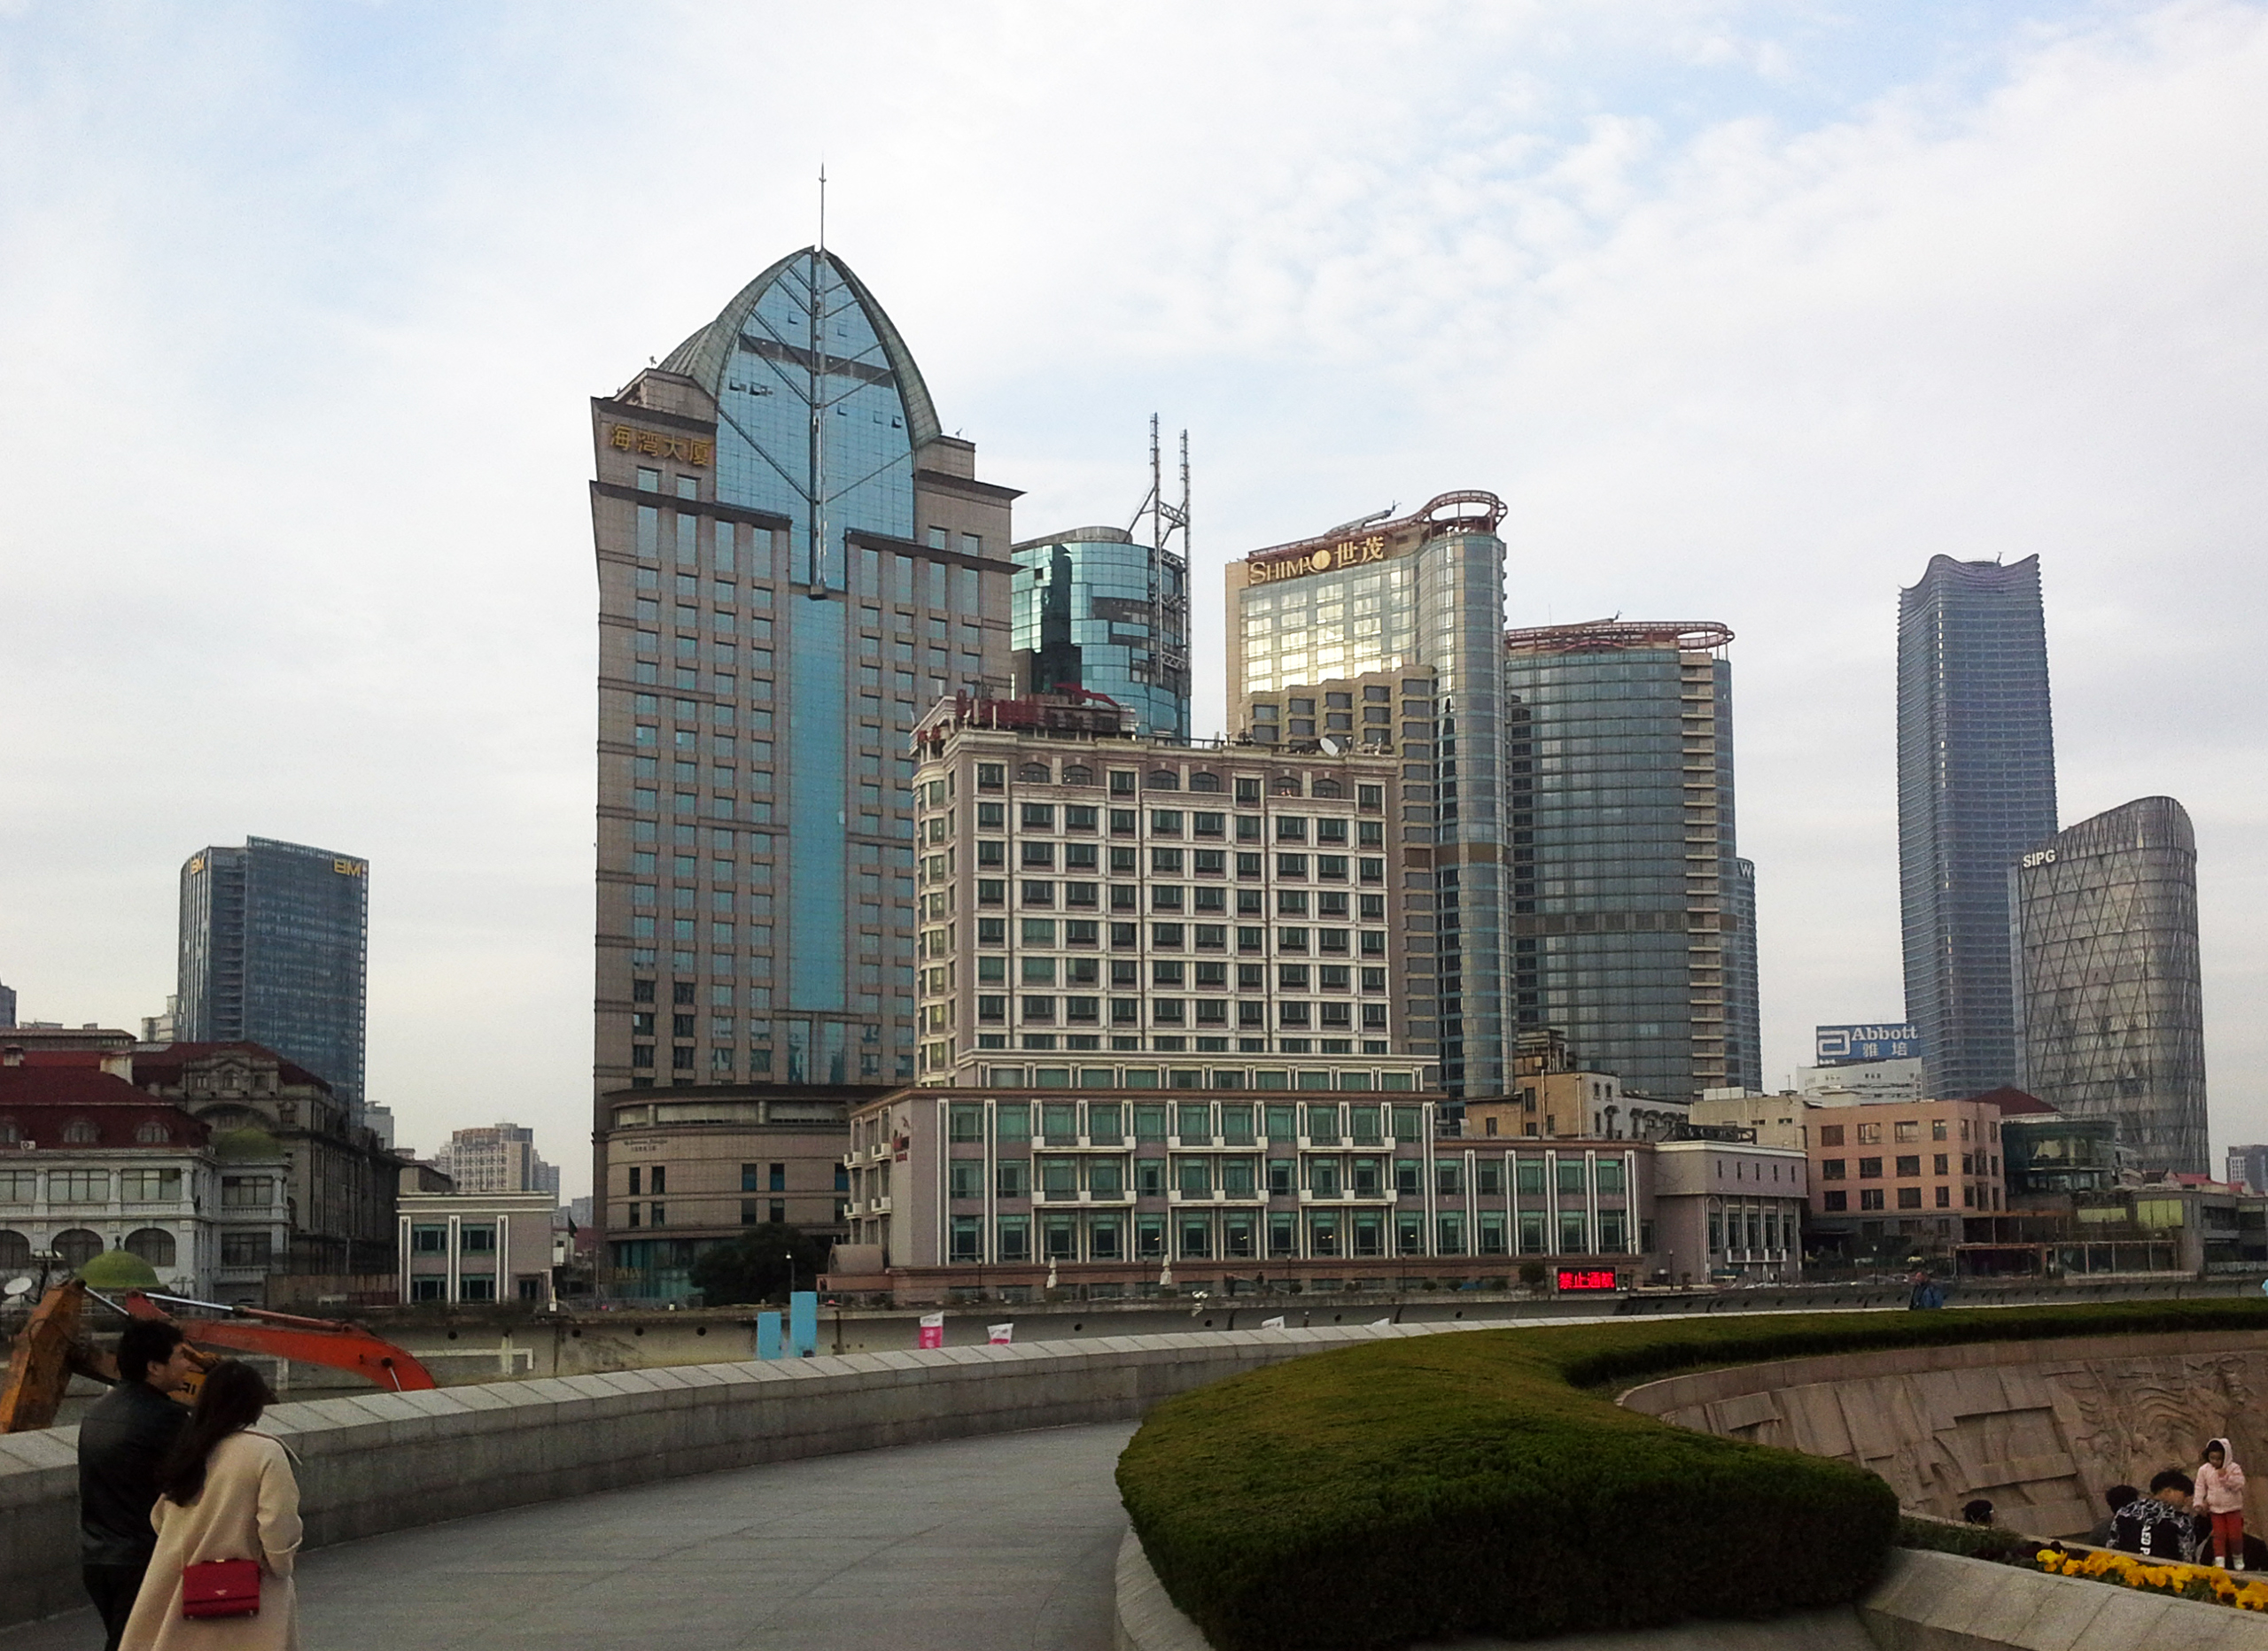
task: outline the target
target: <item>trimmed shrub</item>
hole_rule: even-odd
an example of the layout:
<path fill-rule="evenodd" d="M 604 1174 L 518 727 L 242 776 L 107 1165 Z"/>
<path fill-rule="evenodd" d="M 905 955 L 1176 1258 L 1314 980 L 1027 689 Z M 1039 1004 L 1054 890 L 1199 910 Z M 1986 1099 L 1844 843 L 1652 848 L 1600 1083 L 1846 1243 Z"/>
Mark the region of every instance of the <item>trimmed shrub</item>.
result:
<path fill-rule="evenodd" d="M 1681 1370 L 1833 1353 L 1986 1341 L 2192 1329 L 2268 1329 L 2268 1304 L 2231 1300 L 1909 1314 L 1814 1314 L 1538 1327 L 1396 1340 L 1298 1359 L 1164 1401 L 1153 1409 L 1120 1460 L 1117 1480 L 1133 1526 L 1168 1593 L 1222 1651 L 1341 1651 L 1476 1632 L 1513 1638 L 1666 1624 L 1690 1617 L 1745 1619 L 1850 1602 L 1871 1586 L 1899 1527 L 1895 1493 L 1874 1475 L 1844 1463 L 1679 1429 L 1617 1406 L 1598 1388 Z"/>

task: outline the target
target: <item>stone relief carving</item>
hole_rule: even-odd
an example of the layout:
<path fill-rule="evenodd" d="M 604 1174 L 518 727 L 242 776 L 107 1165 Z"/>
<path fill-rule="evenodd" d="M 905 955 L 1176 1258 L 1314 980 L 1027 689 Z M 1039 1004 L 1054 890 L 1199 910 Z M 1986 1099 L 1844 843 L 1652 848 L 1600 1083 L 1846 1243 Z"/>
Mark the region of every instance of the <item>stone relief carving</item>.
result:
<path fill-rule="evenodd" d="M 1955 1518 L 1972 1498 L 1992 1499 L 2001 1526 L 2042 1536 L 2083 1536 L 2104 1515 L 2106 1489 L 2117 1483 L 2142 1485 L 2165 1467 L 2194 1471 L 2208 1438 L 2229 1436 L 2241 1461 L 2255 1464 L 2247 1523 L 2260 1529 L 2268 1508 L 2268 1425 L 2258 1416 L 2258 1397 L 2268 1389 L 2268 1351 L 2054 1360 L 1840 1379 L 1767 1389 L 1666 1410 L 1662 1418 L 1681 1425 L 1853 1461 L 1886 1479 L 1908 1510 Z"/>

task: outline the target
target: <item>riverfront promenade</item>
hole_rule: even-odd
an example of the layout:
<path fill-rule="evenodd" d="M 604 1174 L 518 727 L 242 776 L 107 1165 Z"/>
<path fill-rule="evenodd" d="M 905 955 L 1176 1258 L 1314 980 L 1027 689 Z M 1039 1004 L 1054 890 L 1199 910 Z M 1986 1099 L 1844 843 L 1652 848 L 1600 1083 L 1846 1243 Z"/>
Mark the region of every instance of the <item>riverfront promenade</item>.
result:
<path fill-rule="evenodd" d="M 872 1651 L 878 1646 L 921 1646 L 925 1651 L 1109 1651 L 1114 1564 L 1125 1524 L 1112 1474 L 1134 1423 L 1123 1422 L 998 1435 L 726 1470 L 471 1517 L 344 1544 L 307 1554 L 299 1568 L 303 1640 L 311 1647 L 353 1646 L 405 1651 L 623 1647 L 645 1651 Z M 90 1608 L 0 1631 L 0 1651 L 99 1651 L 103 1635 Z"/>

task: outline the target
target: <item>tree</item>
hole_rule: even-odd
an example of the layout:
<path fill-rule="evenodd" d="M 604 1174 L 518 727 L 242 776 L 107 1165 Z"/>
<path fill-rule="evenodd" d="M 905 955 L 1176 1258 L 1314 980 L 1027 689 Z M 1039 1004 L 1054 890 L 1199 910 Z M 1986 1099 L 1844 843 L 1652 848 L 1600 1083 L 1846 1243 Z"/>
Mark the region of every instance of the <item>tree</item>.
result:
<path fill-rule="evenodd" d="M 691 1265 L 690 1278 L 708 1306 L 742 1305 L 784 1299 L 790 1288 L 791 1267 L 794 1288 L 812 1289 L 827 1255 L 823 1244 L 791 1224 L 766 1223 L 745 1230 L 737 1238 L 701 1253 Z"/>

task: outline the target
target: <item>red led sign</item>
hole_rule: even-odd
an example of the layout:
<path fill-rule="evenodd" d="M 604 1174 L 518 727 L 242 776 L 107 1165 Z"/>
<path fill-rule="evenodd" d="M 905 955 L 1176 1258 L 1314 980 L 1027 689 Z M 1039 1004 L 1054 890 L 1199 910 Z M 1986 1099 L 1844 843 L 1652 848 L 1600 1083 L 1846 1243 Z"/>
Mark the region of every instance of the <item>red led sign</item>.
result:
<path fill-rule="evenodd" d="M 1560 1269 L 1557 1273 L 1557 1290 L 1563 1291 L 1612 1291 L 1617 1288 L 1617 1275 L 1612 1270 L 1590 1270 Z"/>

